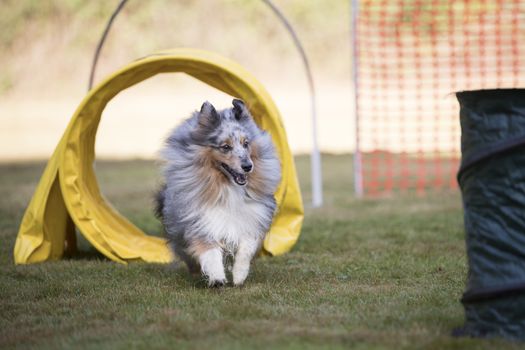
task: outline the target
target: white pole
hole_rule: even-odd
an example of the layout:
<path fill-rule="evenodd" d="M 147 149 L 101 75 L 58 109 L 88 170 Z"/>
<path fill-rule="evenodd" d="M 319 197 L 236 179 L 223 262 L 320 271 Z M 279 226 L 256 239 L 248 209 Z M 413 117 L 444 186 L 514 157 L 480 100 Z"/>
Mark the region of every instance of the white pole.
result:
<path fill-rule="evenodd" d="M 312 118 L 312 147 L 311 162 L 312 184 L 312 207 L 321 207 L 323 203 L 322 186 L 321 160 L 317 140 L 317 122 L 316 103 L 315 98 L 311 98 Z"/>
<path fill-rule="evenodd" d="M 362 161 L 360 145 L 360 137 L 359 133 L 360 129 L 359 108 L 358 102 L 359 88 L 359 77 L 358 73 L 359 65 L 359 58 L 358 41 L 357 26 L 359 10 L 359 0 L 351 0 L 351 4 L 350 8 L 351 14 L 351 31 L 352 61 L 353 88 L 354 90 L 354 110 L 355 132 L 355 149 L 353 161 L 354 169 L 354 189 L 356 197 L 362 197 L 364 193 L 363 187 L 362 168 Z"/>
<path fill-rule="evenodd" d="M 323 203 L 322 185 L 321 164 L 321 159 L 317 141 L 317 124 L 316 101 L 316 96 L 313 78 L 307 57 L 303 47 L 297 35 L 289 22 L 281 11 L 275 6 L 271 0 L 261 0 L 267 5 L 268 5 L 281 21 L 288 31 L 292 38 L 296 47 L 300 53 L 307 76 L 310 91 L 311 103 L 312 125 L 312 142 L 311 165 L 312 187 L 312 207 L 320 207 Z"/>

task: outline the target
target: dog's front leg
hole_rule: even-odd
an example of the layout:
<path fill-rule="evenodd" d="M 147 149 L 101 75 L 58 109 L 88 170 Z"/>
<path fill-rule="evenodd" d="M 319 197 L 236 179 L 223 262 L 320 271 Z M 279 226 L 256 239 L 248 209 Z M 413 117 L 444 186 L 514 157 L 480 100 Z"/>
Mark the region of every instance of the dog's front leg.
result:
<path fill-rule="evenodd" d="M 225 274 L 223 262 L 222 249 L 217 247 L 204 251 L 199 257 L 199 261 L 203 275 L 207 278 L 209 287 L 213 287 L 222 286 L 227 282 Z"/>
<path fill-rule="evenodd" d="M 259 247 L 260 242 L 258 240 L 251 238 L 253 239 L 245 239 L 240 241 L 237 251 L 235 255 L 233 268 L 232 272 L 233 276 L 233 281 L 234 285 L 239 286 L 243 284 L 248 275 L 250 268 L 251 261 L 253 258 Z"/>

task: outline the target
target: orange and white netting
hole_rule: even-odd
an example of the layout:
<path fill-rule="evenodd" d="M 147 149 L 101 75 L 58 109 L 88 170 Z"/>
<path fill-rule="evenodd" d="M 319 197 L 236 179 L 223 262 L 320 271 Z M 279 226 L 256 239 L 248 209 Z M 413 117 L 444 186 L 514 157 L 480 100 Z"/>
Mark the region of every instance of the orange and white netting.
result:
<path fill-rule="evenodd" d="M 355 26 L 357 69 L 356 73 L 357 115 L 356 138 L 361 161 L 357 169 L 361 176 L 360 187 L 368 195 L 414 191 L 422 193 L 452 189 L 458 187 L 455 179 L 460 157 L 460 141 L 459 108 L 453 92 L 467 90 L 525 87 L 525 79 L 523 61 L 525 50 L 525 1 L 513 0 L 458 0 L 454 1 L 432 0 L 361 0 Z"/>

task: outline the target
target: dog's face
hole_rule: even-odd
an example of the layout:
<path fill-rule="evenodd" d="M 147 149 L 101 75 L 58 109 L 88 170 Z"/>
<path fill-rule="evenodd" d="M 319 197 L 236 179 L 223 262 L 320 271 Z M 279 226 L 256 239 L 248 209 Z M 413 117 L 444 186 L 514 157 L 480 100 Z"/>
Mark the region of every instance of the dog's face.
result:
<path fill-rule="evenodd" d="M 253 123 L 249 112 L 244 104 L 241 100 L 233 99 L 233 108 L 217 112 L 215 108 L 208 102 L 204 102 L 198 115 L 198 124 L 192 136 L 198 144 L 207 148 L 208 163 L 219 171 L 234 183 L 240 186 L 246 185 L 248 180 L 248 174 L 254 171 L 254 164 L 251 158 L 251 152 L 252 148 L 251 139 L 254 135 L 250 131 L 249 123 Z"/>

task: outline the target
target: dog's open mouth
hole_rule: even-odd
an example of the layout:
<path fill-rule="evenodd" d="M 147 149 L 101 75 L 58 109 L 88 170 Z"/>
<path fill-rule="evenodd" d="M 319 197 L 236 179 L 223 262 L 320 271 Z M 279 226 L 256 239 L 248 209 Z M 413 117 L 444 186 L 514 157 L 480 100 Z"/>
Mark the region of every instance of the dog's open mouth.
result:
<path fill-rule="evenodd" d="M 238 173 L 232 169 L 226 164 L 225 163 L 221 163 L 221 165 L 232 177 L 236 184 L 237 184 L 241 186 L 245 185 L 247 182 L 247 178 L 246 174 L 240 173 Z"/>

